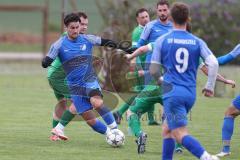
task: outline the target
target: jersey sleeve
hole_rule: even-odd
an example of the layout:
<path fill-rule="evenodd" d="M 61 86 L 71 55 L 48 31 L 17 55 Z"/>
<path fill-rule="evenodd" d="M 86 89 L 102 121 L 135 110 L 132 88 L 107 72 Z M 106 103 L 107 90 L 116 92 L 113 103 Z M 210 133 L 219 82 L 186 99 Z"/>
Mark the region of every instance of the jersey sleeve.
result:
<path fill-rule="evenodd" d="M 47 56 L 51 58 L 52 59 L 56 59 L 57 55 L 58 56 L 60 48 L 62 44 L 64 37 L 60 37 L 62 38 L 59 38 L 56 42 L 52 44 L 48 52 Z"/>
<path fill-rule="evenodd" d="M 151 32 L 152 24 L 153 23 L 148 23 L 144 28 L 142 33 L 141 34 L 140 39 L 147 41 Z"/>
<path fill-rule="evenodd" d="M 207 45 L 203 40 L 199 39 L 200 47 L 200 53 L 201 57 L 205 60 L 209 55 L 213 55 L 212 51 L 209 49 Z"/>
<path fill-rule="evenodd" d="M 152 52 L 154 48 L 154 43 L 153 42 L 148 44 L 147 43 L 148 51 Z"/>
<path fill-rule="evenodd" d="M 91 43 L 94 45 L 101 45 L 101 37 L 93 35 L 87 34 L 89 35 L 83 35 L 89 42 L 90 40 L 90 44 Z"/>
<path fill-rule="evenodd" d="M 161 54 L 163 39 L 164 41 L 163 37 L 158 38 L 155 42 L 156 43 L 151 43 L 149 44 L 152 44 L 152 48 L 153 46 L 153 44 L 154 44 L 153 52 L 152 54 L 151 63 L 156 63 L 161 64 Z"/>

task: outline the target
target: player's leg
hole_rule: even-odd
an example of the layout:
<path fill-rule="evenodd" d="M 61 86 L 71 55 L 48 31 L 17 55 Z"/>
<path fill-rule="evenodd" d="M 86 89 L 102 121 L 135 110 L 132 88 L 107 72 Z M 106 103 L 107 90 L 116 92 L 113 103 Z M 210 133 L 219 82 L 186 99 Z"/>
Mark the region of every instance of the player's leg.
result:
<path fill-rule="evenodd" d="M 76 109 L 73 103 L 71 103 L 70 107 L 64 112 L 59 122 L 59 123 L 65 127 L 69 124 L 70 120 L 71 122 L 72 120 L 75 116 L 77 114 Z"/>
<path fill-rule="evenodd" d="M 148 107 L 150 108 L 148 112 L 147 111 L 148 115 L 148 125 L 159 125 L 159 124 L 154 118 L 154 114 L 155 106 L 153 105 Z"/>
<path fill-rule="evenodd" d="M 213 156 L 208 153 L 203 147 L 200 143 L 199 141 L 189 134 L 187 128 L 186 129 L 187 123 L 187 114 L 193 105 L 195 101 L 195 97 L 189 96 L 186 96 L 182 97 L 172 97 L 165 99 L 164 100 L 164 111 L 166 116 L 167 124 L 171 132 L 172 137 L 174 137 L 178 143 L 180 143 L 190 152 L 196 157 L 202 160 L 210 160 L 219 159 L 215 156 Z"/>
<path fill-rule="evenodd" d="M 122 116 L 128 109 L 133 102 L 135 98 L 137 95 L 134 96 L 132 96 L 129 100 L 128 98 L 127 102 L 120 106 L 118 110 L 114 112 L 113 113 L 115 119 L 117 124 L 120 124 L 121 122 Z"/>
<path fill-rule="evenodd" d="M 217 154 L 218 157 L 222 157 L 230 155 L 230 146 L 231 138 L 233 134 L 234 126 L 234 121 L 237 115 L 238 116 L 240 113 L 240 95 L 233 100 L 233 101 L 231 106 L 227 108 L 227 110 L 225 112 L 225 116 L 223 121 L 222 130 L 222 141 L 223 147 L 221 152 Z"/>
<path fill-rule="evenodd" d="M 104 105 L 102 97 L 102 95 L 99 89 L 95 89 L 93 90 L 89 93 L 90 97 L 90 102 L 95 110 L 96 110 L 103 119 L 108 126 L 108 127 L 112 129 L 117 128 L 117 124 L 111 111 L 108 107 Z"/>

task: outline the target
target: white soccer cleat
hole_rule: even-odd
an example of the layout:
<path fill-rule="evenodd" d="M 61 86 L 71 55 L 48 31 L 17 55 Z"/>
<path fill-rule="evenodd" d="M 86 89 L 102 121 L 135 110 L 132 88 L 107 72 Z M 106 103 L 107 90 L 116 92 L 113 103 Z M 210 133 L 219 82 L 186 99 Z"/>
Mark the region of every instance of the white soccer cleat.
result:
<path fill-rule="evenodd" d="M 68 140 L 68 137 L 64 135 L 64 134 L 63 130 L 58 129 L 54 128 L 51 130 L 51 132 L 52 134 L 58 136 L 60 139 L 66 141 L 64 140 Z"/>
<path fill-rule="evenodd" d="M 213 155 L 211 155 L 211 159 L 209 160 L 220 160 L 217 156 Z"/>
<path fill-rule="evenodd" d="M 215 155 L 218 157 L 225 157 L 230 155 L 232 153 L 228 152 L 224 152 L 222 151 L 219 153 Z"/>

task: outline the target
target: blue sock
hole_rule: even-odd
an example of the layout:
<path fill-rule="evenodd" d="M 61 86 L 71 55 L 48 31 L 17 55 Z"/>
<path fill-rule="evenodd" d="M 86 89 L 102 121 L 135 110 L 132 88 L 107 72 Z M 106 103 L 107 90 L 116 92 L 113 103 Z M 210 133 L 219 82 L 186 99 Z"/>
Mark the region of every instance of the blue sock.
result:
<path fill-rule="evenodd" d="M 103 106 L 98 109 L 97 110 L 97 111 L 103 119 L 105 122 L 111 129 L 116 128 L 117 128 L 117 125 L 115 121 L 114 117 L 112 113 L 106 106 Z"/>
<path fill-rule="evenodd" d="M 187 135 L 183 137 L 182 141 L 182 145 L 195 156 L 200 159 L 200 158 L 204 152 L 205 150 L 197 140 L 193 137 L 189 135 Z"/>
<path fill-rule="evenodd" d="M 105 134 L 107 130 L 107 128 L 100 120 L 96 119 L 96 123 L 90 127 L 94 128 L 92 129 L 101 134 Z"/>
<path fill-rule="evenodd" d="M 173 158 L 174 151 L 175 145 L 175 140 L 172 138 L 167 138 L 163 139 L 162 155 L 162 160 L 172 160 Z"/>
<path fill-rule="evenodd" d="M 233 134 L 234 124 L 234 118 L 232 117 L 225 117 L 223 122 L 222 131 L 222 136 L 223 146 L 223 150 L 221 151 L 226 152 L 230 152 L 230 144 L 231 138 Z"/>

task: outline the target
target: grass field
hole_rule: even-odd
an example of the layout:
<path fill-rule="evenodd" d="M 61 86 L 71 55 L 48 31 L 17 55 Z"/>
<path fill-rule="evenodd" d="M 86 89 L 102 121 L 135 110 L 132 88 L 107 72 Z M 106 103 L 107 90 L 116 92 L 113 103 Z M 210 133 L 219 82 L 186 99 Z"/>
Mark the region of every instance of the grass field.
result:
<path fill-rule="evenodd" d="M 137 155 L 134 137 L 128 136 L 127 131 L 126 120 L 119 126 L 124 132 L 126 136 L 126 140 L 125 145 L 121 148 L 111 148 L 106 143 L 104 137 L 95 133 L 83 122 L 73 122 L 65 129 L 66 133 L 71 139 L 66 142 L 52 142 L 47 138 L 50 134 L 51 124 L 51 114 L 56 101 L 46 79 L 46 75 L 45 70 L 41 69 L 39 63 L 6 63 L 0 62 L 0 93 L 1 97 L 0 104 L 1 108 L 0 115 L 0 160 L 64 160 L 68 159 L 75 160 L 134 160 L 151 160 L 160 159 L 161 153 L 161 127 L 150 127 L 146 125 L 146 121 L 143 121 L 143 128 L 148 134 L 147 152 L 143 155 Z M 232 98 L 214 98 L 208 99 L 203 97 L 198 90 L 198 98 L 192 113 L 192 120 L 189 124 L 189 129 L 191 133 L 198 138 L 210 153 L 216 153 L 220 150 L 221 142 L 221 125 L 225 108 L 230 104 Z M 236 119 L 234 136 L 232 142 L 232 156 L 224 159 L 240 160 L 239 151 L 240 146 L 239 139 L 240 131 L 239 126 L 240 120 Z M 235 73 L 239 73 L 239 67 L 230 67 L 221 69 L 223 73 L 232 78 L 236 78 L 238 85 L 240 80 Z M 195 158 L 185 151 L 183 155 L 175 155 L 174 160 L 193 160 Z M 204 78 L 201 73 L 198 82 L 201 86 Z M 239 85 L 235 93 L 236 95 L 239 91 Z M 227 92 L 229 92 L 229 87 L 227 87 Z"/>

